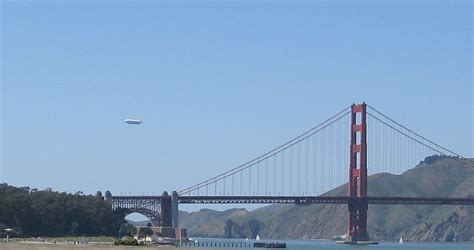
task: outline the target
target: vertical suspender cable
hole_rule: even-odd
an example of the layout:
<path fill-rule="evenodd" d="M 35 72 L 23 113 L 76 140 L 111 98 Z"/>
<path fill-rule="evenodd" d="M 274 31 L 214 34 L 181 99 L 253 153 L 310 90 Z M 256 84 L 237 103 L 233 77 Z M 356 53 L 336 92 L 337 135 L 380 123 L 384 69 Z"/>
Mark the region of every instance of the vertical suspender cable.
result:
<path fill-rule="evenodd" d="M 306 169 L 304 177 L 305 177 L 305 191 L 306 195 L 309 195 L 311 193 L 308 189 L 309 185 L 309 177 L 310 173 L 309 164 L 309 145 L 309 139 L 310 138 L 306 139 Z"/>
<path fill-rule="evenodd" d="M 326 145 L 325 138 L 325 130 L 323 130 L 322 133 L 322 150 L 321 154 L 322 162 L 322 175 L 321 173 L 322 181 L 322 193 L 325 192 L 325 179 L 327 166 L 325 160 L 325 149 Z"/>
<path fill-rule="evenodd" d="M 281 182 L 282 180 L 281 187 L 281 195 L 284 195 L 285 193 L 285 172 L 284 174 L 285 167 L 284 169 L 285 163 L 285 151 L 283 151 L 282 154 L 282 158 L 281 175 Z"/>
<path fill-rule="evenodd" d="M 277 154 L 273 159 L 273 187 L 272 194 L 275 195 L 276 195 L 276 168 Z"/>
<path fill-rule="evenodd" d="M 260 162 L 258 162 L 256 168 L 257 166 L 257 182 L 255 183 L 257 186 L 257 195 L 260 195 Z"/>
<path fill-rule="evenodd" d="M 268 195 L 268 160 L 265 160 L 265 189 L 264 193 L 265 191 L 264 195 Z"/>
<path fill-rule="evenodd" d="M 312 176 L 313 176 L 312 182 L 313 186 L 313 195 L 316 195 L 317 193 L 316 189 L 317 179 L 317 135 L 313 135 L 313 162 L 312 166 L 313 172 Z"/>

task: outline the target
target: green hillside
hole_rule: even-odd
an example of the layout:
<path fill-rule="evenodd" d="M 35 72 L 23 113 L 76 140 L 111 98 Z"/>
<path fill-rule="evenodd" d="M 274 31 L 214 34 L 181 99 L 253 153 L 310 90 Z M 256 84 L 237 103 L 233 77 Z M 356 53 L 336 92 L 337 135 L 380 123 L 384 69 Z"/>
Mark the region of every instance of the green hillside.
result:
<path fill-rule="evenodd" d="M 253 237 L 258 232 L 262 238 L 286 239 L 330 239 L 336 235 L 344 235 L 347 230 L 347 206 L 343 205 L 273 205 L 250 211 L 235 209 L 219 212 L 207 209 L 192 213 L 180 212 L 180 226 L 188 229 L 188 235 L 193 236 L 232 237 L 240 238 Z M 425 240 L 434 241 L 474 241 L 474 206 L 459 206 L 375 205 L 370 205 L 368 221 L 370 237 L 375 240 L 395 240 L 401 236 L 405 239 L 413 241 Z M 369 196 L 399 196 L 422 197 L 463 197 L 474 196 L 474 165 L 472 161 L 447 158 L 427 158 L 424 162 L 401 175 L 395 175 L 383 173 L 370 176 L 368 180 Z M 346 196 L 347 192 L 347 185 L 343 185 L 325 194 Z"/>

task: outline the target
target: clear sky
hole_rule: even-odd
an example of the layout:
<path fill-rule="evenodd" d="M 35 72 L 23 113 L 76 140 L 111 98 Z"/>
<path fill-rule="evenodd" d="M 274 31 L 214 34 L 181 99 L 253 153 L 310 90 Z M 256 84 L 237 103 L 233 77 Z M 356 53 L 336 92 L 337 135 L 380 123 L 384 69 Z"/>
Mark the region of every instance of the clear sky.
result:
<path fill-rule="evenodd" d="M 92 193 L 109 190 L 114 194 L 157 194 L 183 188 L 236 166 L 286 141 L 354 102 L 364 101 L 438 143 L 468 157 L 473 157 L 472 17 L 473 7 L 470 1 L 384 1 L 380 4 L 375 1 L 227 1 L 223 4 L 216 1 L 133 1 L 116 3 L 111 1 L 1 1 L 1 141 L 0 182 L 43 189 L 49 187 L 59 191 Z M 138 126 L 127 126 L 122 120 L 129 117 L 141 119 L 145 122 Z"/>

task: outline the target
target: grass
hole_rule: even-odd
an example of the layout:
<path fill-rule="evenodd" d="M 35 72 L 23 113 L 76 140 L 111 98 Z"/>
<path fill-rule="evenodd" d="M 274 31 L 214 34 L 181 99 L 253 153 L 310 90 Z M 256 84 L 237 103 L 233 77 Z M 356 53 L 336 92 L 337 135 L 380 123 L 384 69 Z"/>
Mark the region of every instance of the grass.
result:
<path fill-rule="evenodd" d="M 68 237 L 52 237 L 44 238 L 49 240 L 64 241 L 78 241 L 83 240 L 87 242 L 96 242 L 113 243 L 116 239 L 112 237 L 108 236 L 101 236 L 81 237 L 75 237 L 72 236 Z"/>

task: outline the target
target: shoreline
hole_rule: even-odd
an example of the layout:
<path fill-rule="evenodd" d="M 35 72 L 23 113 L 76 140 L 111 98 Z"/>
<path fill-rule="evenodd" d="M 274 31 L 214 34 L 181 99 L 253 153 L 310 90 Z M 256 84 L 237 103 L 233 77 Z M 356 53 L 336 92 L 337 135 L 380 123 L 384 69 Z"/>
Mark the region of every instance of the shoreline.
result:
<path fill-rule="evenodd" d="M 118 246 L 111 244 L 106 244 L 98 242 L 96 243 L 80 244 L 64 243 L 42 242 L 14 241 L 12 242 L 0 242 L 0 248 L 3 250 L 46 250 L 50 249 L 63 250 L 78 249 L 78 248 L 91 250 L 114 249 L 133 249 L 142 248 L 144 247 L 128 246 Z M 160 249 L 167 250 L 175 249 L 178 247 L 169 246 L 164 247 L 160 247 Z M 146 246 L 143 248 L 147 248 Z"/>

